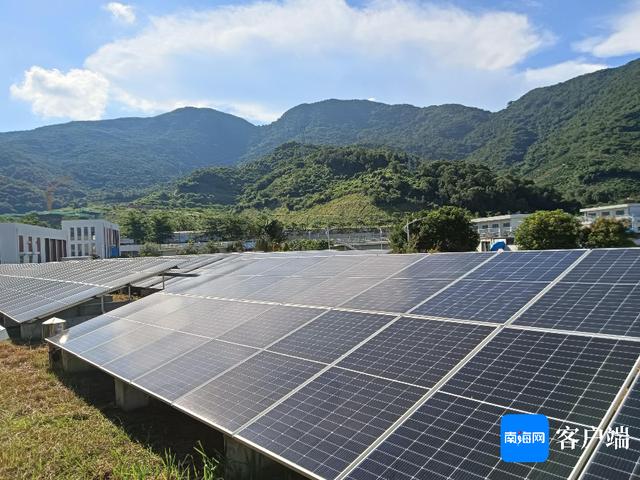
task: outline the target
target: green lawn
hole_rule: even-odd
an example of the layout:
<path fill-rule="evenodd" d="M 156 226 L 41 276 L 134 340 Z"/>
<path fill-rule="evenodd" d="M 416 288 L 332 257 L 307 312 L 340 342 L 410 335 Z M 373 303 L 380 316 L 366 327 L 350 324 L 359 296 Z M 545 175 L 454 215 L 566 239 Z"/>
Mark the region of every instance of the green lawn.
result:
<path fill-rule="evenodd" d="M 64 375 L 48 370 L 48 347 L 14 345 L 8 342 L 0 343 L 0 479 L 154 479 L 219 478 L 215 452 L 221 450 L 221 436 L 213 430 L 159 402 L 137 412 L 125 413 L 116 408 L 114 401 L 113 381 L 110 377 L 97 371 L 89 374 Z M 210 456 L 204 456 L 197 452 L 200 441 Z"/>

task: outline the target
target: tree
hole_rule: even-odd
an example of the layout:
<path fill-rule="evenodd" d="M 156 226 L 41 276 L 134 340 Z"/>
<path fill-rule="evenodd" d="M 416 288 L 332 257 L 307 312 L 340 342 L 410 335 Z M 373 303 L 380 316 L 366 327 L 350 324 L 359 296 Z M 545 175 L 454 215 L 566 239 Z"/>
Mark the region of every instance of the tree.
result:
<path fill-rule="evenodd" d="M 262 230 L 263 235 L 272 243 L 279 244 L 286 240 L 286 236 L 284 226 L 279 220 L 275 219 L 267 222 L 263 225 Z"/>
<path fill-rule="evenodd" d="M 561 210 L 555 210 L 551 211 L 538 211 L 526 218 L 518 228 L 515 233 L 515 242 L 520 249 L 529 250 L 560 249 L 565 249 L 578 248 L 579 244 L 581 229 L 580 221 L 572 215 Z"/>
<path fill-rule="evenodd" d="M 477 248 L 479 241 L 479 236 L 470 221 L 471 216 L 469 211 L 459 207 L 445 206 L 428 212 L 422 220 L 418 222 L 420 227 L 416 241 L 417 251 L 429 251 L 450 252 L 471 251 Z"/>
<path fill-rule="evenodd" d="M 395 226 L 390 235 L 390 242 L 395 252 L 427 251 L 453 252 L 476 250 L 480 238 L 470 222 L 470 213 L 466 210 L 459 207 L 445 206 L 421 214 L 409 227 L 410 239 L 407 245 L 406 221 Z"/>
<path fill-rule="evenodd" d="M 173 232 L 173 230 L 170 219 L 165 213 L 153 213 L 149 219 L 148 226 L 148 231 L 146 237 L 147 241 L 160 244 L 166 242 Z"/>
<path fill-rule="evenodd" d="M 587 248 L 612 248 L 633 246 L 634 244 L 630 237 L 627 226 L 624 222 L 611 218 L 599 217 L 589 227 L 585 228 L 583 235 L 583 246 Z"/>
<path fill-rule="evenodd" d="M 123 237 L 124 236 L 133 239 L 135 243 L 139 244 L 143 242 L 147 234 L 147 228 L 145 215 L 139 211 L 133 210 L 129 210 L 119 221 Z"/>

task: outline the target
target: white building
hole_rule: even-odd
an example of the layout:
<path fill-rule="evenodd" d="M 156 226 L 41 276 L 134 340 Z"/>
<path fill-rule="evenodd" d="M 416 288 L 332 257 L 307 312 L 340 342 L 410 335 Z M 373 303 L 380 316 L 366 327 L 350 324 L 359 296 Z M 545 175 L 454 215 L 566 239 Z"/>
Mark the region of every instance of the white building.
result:
<path fill-rule="evenodd" d="M 68 241 L 67 256 L 71 258 L 96 256 L 103 259 L 118 257 L 120 254 L 120 233 L 119 226 L 110 222 L 103 220 L 64 220 L 62 223 L 62 229 Z"/>
<path fill-rule="evenodd" d="M 66 236 L 62 230 L 17 223 L 1 223 L 0 228 L 0 263 L 41 263 L 61 260 L 67 253 L 67 245 Z"/>
<path fill-rule="evenodd" d="M 476 218 L 471 220 L 479 234 L 480 238 L 480 243 L 478 247 L 478 251 L 489 251 L 493 248 L 499 247 L 511 250 L 517 250 L 515 243 L 515 232 L 518 227 L 529 214 L 511 214 L 497 216 Z"/>
<path fill-rule="evenodd" d="M 589 225 L 598 218 L 611 218 L 628 222 L 629 228 L 636 233 L 640 233 L 640 203 L 625 203 L 627 204 L 610 205 L 606 206 L 585 208 L 580 210 L 582 217 L 582 221 L 583 225 Z"/>

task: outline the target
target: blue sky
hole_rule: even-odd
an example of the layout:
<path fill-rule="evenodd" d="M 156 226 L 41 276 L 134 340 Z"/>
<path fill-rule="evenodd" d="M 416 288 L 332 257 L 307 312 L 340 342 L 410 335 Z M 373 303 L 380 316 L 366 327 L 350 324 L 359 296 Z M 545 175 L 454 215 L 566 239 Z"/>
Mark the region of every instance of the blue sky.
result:
<path fill-rule="evenodd" d="M 255 123 L 268 123 L 296 104 L 331 98 L 364 98 L 389 103 L 408 103 L 420 106 L 455 102 L 497 111 L 532 88 L 553 84 L 597 69 L 621 65 L 640 56 L 640 0 L 606 2 L 599 0 L 453 0 L 449 1 L 385 0 L 272 0 L 235 2 L 194 0 L 171 1 L 3 0 L 0 4 L 0 131 L 20 130 L 65 121 L 153 115 L 186 105 L 208 106 L 241 116 Z"/>

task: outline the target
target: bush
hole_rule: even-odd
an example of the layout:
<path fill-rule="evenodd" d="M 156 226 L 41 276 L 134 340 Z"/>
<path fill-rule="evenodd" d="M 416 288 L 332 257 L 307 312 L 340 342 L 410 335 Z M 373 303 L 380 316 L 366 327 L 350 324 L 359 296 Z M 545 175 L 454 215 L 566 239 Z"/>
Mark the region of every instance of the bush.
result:
<path fill-rule="evenodd" d="M 189 240 L 186 246 L 177 253 L 180 255 L 193 255 L 201 253 L 198 247 L 193 240 Z"/>
<path fill-rule="evenodd" d="M 538 211 L 526 218 L 523 222 L 517 229 L 515 233 L 515 242 L 520 249 L 529 250 L 560 249 L 567 249 L 578 248 L 580 242 L 581 232 L 581 226 L 579 221 L 572 215 L 561 210 L 555 210 L 551 211 Z"/>
<path fill-rule="evenodd" d="M 397 253 L 406 253 L 418 251 L 424 252 L 429 251 L 448 252 L 471 251 L 477 248 L 479 241 L 479 236 L 470 221 L 471 217 L 469 212 L 463 208 L 451 206 L 445 206 L 420 214 L 417 220 L 409 225 L 410 240 L 407 244 L 406 221 L 394 226 L 390 234 L 390 243 L 393 251 Z"/>
<path fill-rule="evenodd" d="M 634 246 L 634 242 L 631 240 L 631 236 L 625 223 L 616 219 L 599 217 L 590 226 L 584 229 L 583 234 L 583 246 L 587 248 L 613 248 Z"/>
<path fill-rule="evenodd" d="M 325 250 L 329 248 L 328 240 L 326 240 L 295 239 L 297 240 L 290 240 L 286 242 L 282 246 L 282 251 L 294 251 L 317 250 Z"/>
<path fill-rule="evenodd" d="M 154 243 L 146 243 L 141 246 L 140 251 L 140 256 L 146 257 L 150 257 L 161 256 L 161 250 L 159 245 Z"/>

